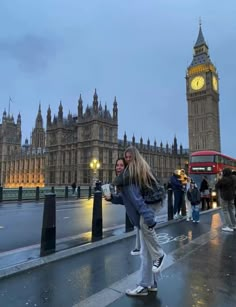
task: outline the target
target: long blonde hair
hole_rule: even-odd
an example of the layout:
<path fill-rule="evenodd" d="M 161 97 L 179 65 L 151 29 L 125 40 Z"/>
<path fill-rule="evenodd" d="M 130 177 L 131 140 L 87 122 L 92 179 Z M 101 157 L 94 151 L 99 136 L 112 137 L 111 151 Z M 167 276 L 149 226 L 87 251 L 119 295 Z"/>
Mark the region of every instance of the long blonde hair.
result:
<path fill-rule="evenodd" d="M 130 153 L 132 158 L 128 165 L 126 166 L 126 170 L 129 169 L 130 181 L 131 182 L 135 181 L 134 182 L 140 187 L 146 186 L 151 187 L 152 185 L 152 181 L 156 181 L 156 179 L 151 170 L 150 166 L 142 156 L 136 147 L 130 146 L 124 151 L 124 155 L 125 157 L 126 153 Z"/>

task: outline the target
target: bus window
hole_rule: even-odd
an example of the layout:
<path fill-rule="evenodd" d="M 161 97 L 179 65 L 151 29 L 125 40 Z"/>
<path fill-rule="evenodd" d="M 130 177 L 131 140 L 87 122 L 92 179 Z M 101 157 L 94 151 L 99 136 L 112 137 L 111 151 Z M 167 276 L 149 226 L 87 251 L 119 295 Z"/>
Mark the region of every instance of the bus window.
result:
<path fill-rule="evenodd" d="M 214 162 L 214 157 L 215 156 L 211 155 L 206 156 L 208 155 L 204 156 L 206 155 L 202 156 L 192 156 L 191 158 L 191 162 L 195 163 L 198 162 Z"/>

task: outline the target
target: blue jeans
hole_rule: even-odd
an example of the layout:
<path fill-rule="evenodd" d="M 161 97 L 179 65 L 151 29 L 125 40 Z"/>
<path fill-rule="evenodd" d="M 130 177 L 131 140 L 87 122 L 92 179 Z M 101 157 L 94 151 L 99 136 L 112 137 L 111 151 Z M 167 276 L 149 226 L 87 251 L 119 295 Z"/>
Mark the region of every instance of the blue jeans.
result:
<path fill-rule="evenodd" d="M 193 221 L 199 221 L 200 214 L 199 213 L 200 209 L 198 204 L 192 204 L 192 215 Z"/>

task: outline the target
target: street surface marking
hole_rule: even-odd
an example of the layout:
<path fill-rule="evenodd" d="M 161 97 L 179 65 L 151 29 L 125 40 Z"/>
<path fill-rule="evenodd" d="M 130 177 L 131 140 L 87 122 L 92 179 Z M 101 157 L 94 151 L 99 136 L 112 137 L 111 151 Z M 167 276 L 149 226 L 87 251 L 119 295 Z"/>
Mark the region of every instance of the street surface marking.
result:
<path fill-rule="evenodd" d="M 0 226 L 0 229 L 3 229 L 4 227 L 5 226 Z"/>

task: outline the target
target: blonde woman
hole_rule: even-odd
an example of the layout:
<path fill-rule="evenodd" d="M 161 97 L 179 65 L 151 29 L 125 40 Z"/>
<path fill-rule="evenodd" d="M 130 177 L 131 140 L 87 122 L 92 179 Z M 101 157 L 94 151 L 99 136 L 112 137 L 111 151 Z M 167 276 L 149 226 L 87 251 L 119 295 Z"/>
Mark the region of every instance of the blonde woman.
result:
<path fill-rule="evenodd" d="M 154 228 L 156 225 L 155 217 L 159 207 L 155 204 L 151 205 L 147 205 L 144 200 L 142 192 L 147 188 L 152 186 L 152 181 L 156 182 L 156 179 L 147 163 L 136 148 L 131 146 L 126 149 L 124 156 L 128 154 L 132 157 L 124 171 L 114 179 L 114 184 L 120 188 L 121 192 L 121 196 L 128 215 L 133 225 L 139 228 L 141 247 L 141 279 L 138 285 L 135 289 L 126 291 L 126 294 L 130 296 L 142 296 L 147 295 L 151 291 L 157 291 L 157 278 L 156 274 L 160 271 L 166 256 L 163 250 L 159 245 L 157 235 Z"/>

